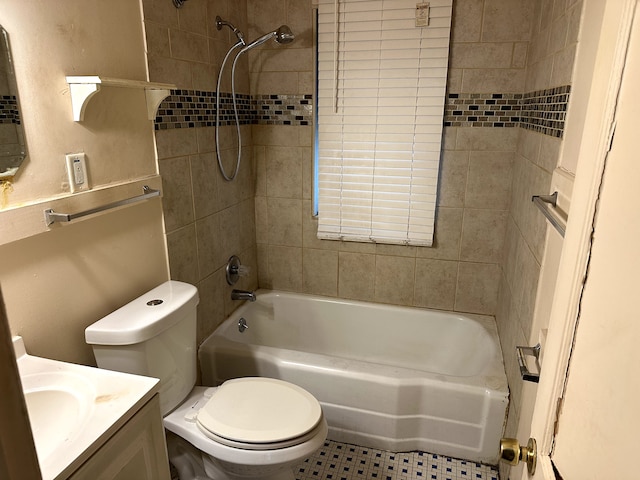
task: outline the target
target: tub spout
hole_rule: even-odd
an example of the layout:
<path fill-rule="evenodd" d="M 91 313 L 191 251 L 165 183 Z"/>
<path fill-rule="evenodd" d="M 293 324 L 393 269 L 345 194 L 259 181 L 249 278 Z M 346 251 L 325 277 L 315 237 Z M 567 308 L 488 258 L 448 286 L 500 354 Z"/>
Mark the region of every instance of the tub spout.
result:
<path fill-rule="evenodd" d="M 247 291 L 234 289 L 233 291 L 232 289 L 231 296 L 232 300 L 248 300 L 252 302 L 256 302 L 256 296 L 254 292 Z"/>

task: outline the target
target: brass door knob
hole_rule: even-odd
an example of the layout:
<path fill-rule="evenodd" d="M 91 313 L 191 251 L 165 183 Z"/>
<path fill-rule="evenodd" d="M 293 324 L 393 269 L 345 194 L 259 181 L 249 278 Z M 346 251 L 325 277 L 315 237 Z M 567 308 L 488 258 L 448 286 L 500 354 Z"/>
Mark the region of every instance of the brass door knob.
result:
<path fill-rule="evenodd" d="M 519 445 L 519 440 L 512 438 L 502 438 L 500 442 L 500 460 L 514 466 L 518 464 L 521 461 L 526 462 L 528 472 L 532 475 L 535 473 L 537 460 L 537 447 L 535 439 L 529 438 L 528 442 L 526 447 Z"/>

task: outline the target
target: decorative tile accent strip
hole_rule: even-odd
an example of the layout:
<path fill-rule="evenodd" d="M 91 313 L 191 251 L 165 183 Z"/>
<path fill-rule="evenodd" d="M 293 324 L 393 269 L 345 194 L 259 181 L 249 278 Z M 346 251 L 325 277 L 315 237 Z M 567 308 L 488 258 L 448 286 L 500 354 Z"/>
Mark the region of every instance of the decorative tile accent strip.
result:
<path fill-rule="evenodd" d="M 522 94 L 507 94 L 495 93 L 491 94 L 455 93 L 448 94 L 445 109 L 444 126 L 477 127 L 520 127 L 559 138 L 563 136 L 566 113 L 570 92 L 570 85 L 550 89 L 535 91 Z"/>
<path fill-rule="evenodd" d="M 240 125 L 257 124 L 282 125 L 312 125 L 313 111 L 312 95 L 259 95 L 252 98 L 250 95 L 236 94 Z M 215 126 L 215 101 L 215 92 L 207 91 L 181 90 L 172 90 L 171 95 L 162 102 L 158 110 L 155 121 L 155 130 L 196 127 Z M 221 112 L 220 125 L 235 125 L 235 119 L 231 93 L 221 93 L 220 100 Z"/>
<path fill-rule="evenodd" d="M 179 90 L 171 90 L 171 95 L 164 100 L 159 107 L 155 121 L 155 129 L 189 128 L 211 126 L 215 126 L 215 92 L 207 91 Z M 256 113 L 252 108 L 250 95 L 236 94 L 240 125 L 252 124 Z M 220 98 L 221 110 L 220 125 L 229 125 L 235 122 L 231 93 L 221 93 Z"/>
<path fill-rule="evenodd" d="M 459 93 L 449 93 L 445 107 L 444 125 L 458 127 L 517 127 L 520 122 L 521 107 L 520 102 L 523 96 L 522 94 L 507 94 L 495 93 L 491 94 Z"/>
<path fill-rule="evenodd" d="M 4 95 L 0 97 L 0 124 L 20 124 L 21 122 L 19 111 L 17 105 L 17 100 L 16 96 L 10 95 Z"/>
<path fill-rule="evenodd" d="M 444 125 L 456 127 L 520 127 L 556 137 L 562 138 L 570 91 L 570 85 L 530 92 L 524 94 L 504 93 L 479 94 L 475 93 L 451 93 L 447 95 L 445 108 Z M 249 95 L 237 94 L 240 124 L 245 125 L 250 124 L 273 125 L 313 125 L 313 96 L 309 94 L 301 95 Z M 171 90 L 171 96 L 164 100 L 160 106 L 155 121 L 155 130 L 215 126 L 215 91 Z M 220 119 L 221 125 L 231 125 L 235 123 L 231 93 L 221 93 L 222 115 Z M 5 123 L 9 115 L 4 111 L 11 107 L 3 107 L 6 97 L 1 97 L 0 102 L 0 122 Z M 19 117 L 15 109 L 15 123 L 19 123 Z"/>
<path fill-rule="evenodd" d="M 280 125 L 311 125 L 313 121 L 313 95 L 257 95 L 252 98 L 257 112 L 257 124 Z"/>
<path fill-rule="evenodd" d="M 522 104 L 521 127 L 527 129 L 562 139 L 571 86 L 569 85 L 554 88 L 526 93 L 523 95 Z"/>

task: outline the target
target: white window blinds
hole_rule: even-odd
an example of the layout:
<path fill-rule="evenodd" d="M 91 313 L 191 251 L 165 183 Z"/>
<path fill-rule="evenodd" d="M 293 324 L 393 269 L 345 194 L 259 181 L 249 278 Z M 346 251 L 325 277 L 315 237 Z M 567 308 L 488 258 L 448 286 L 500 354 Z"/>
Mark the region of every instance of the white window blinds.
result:
<path fill-rule="evenodd" d="M 447 72 L 452 0 L 430 0 L 429 26 L 416 28 L 417 0 L 318 0 L 318 202 L 318 238 L 428 246 L 432 244 Z"/>

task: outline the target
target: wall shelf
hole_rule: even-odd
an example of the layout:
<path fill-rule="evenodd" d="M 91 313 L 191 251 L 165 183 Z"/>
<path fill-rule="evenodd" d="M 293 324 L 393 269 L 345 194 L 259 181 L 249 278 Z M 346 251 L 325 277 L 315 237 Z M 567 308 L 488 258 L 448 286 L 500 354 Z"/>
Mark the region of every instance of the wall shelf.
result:
<path fill-rule="evenodd" d="M 71 97 L 74 121 L 78 122 L 84 120 L 85 109 L 90 99 L 104 87 L 111 87 L 141 89 L 145 90 L 147 105 L 147 111 L 149 120 L 153 120 L 160 103 L 169 95 L 171 90 L 177 88 L 172 84 L 157 83 L 142 81 L 130 80 L 97 76 L 67 76 L 66 80 L 69 85 Z"/>

